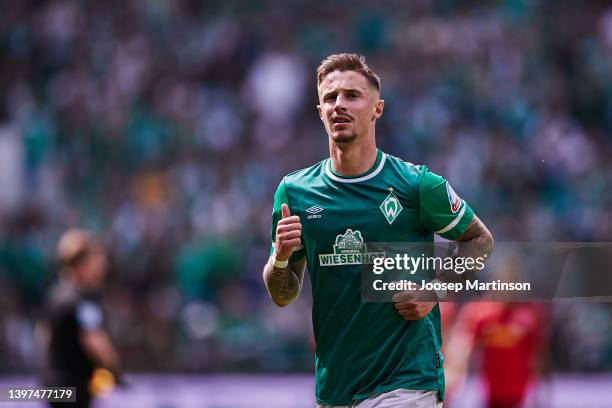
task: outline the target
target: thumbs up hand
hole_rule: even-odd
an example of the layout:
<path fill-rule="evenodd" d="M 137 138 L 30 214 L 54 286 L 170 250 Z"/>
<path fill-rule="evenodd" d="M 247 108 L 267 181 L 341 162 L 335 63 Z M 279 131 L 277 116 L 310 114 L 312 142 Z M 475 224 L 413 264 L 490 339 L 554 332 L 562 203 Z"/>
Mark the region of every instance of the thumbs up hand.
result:
<path fill-rule="evenodd" d="M 281 209 L 281 220 L 277 223 L 275 245 L 275 259 L 278 261 L 283 261 L 289 259 L 295 247 L 301 246 L 301 235 L 302 227 L 299 216 L 291 216 L 289 208 L 287 204 L 282 204 Z"/>

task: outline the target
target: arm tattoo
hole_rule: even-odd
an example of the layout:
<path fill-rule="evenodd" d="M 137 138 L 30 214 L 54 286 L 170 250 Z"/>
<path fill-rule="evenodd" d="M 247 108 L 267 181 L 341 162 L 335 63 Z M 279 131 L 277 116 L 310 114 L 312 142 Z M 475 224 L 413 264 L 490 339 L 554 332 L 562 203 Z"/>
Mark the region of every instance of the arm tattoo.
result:
<path fill-rule="evenodd" d="M 492 236 L 486 227 L 475 214 L 473 219 L 464 233 L 460 237 L 456 239 L 457 245 L 457 249 L 455 255 L 457 257 L 471 258 L 475 259 L 479 257 L 487 258 L 493 252 L 494 246 L 494 241 Z M 460 275 L 452 274 L 449 281 L 457 281 L 457 279 L 472 279 L 476 270 L 472 270 Z"/>
<path fill-rule="evenodd" d="M 493 252 L 494 246 L 494 241 L 492 236 L 488 229 L 475 214 L 473 219 L 464 233 L 457 240 L 459 247 L 459 253 L 462 253 L 462 248 L 474 248 L 468 252 L 476 251 L 480 257 L 484 255 L 488 256 Z"/>
<path fill-rule="evenodd" d="M 302 284 L 305 265 L 305 259 L 297 262 L 291 263 L 285 268 L 277 268 L 268 263 L 264 271 L 264 280 L 269 293 L 273 301 L 280 306 L 284 306 L 289 304 L 296 299 L 300 292 Z"/>
<path fill-rule="evenodd" d="M 287 304 L 291 302 L 298 295 L 301 286 L 298 278 L 290 266 L 283 268 L 272 267 L 272 271 L 268 280 L 268 288 L 272 298 L 278 301 L 278 303 Z"/>

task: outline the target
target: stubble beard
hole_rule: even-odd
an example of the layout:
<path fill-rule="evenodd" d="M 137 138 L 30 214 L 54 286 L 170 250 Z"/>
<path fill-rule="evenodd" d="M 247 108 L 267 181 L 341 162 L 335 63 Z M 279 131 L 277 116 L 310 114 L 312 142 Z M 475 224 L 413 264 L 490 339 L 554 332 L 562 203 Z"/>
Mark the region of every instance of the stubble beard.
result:
<path fill-rule="evenodd" d="M 353 141 L 357 138 L 357 135 L 355 131 L 354 131 L 349 134 L 343 134 L 337 135 L 331 134 L 330 137 L 335 144 L 345 144 L 349 143 Z"/>

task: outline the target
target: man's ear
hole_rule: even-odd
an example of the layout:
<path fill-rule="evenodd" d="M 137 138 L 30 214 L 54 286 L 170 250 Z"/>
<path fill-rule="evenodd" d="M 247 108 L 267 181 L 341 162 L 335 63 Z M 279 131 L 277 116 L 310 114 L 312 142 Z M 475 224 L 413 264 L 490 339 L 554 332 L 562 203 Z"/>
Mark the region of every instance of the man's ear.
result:
<path fill-rule="evenodd" d="M 371 121 L 372 120 L 373 121 L 381 117 L 383 112 L 384 106 L 384 100 L 380 99 L 376 101 L 375 108 Z"/>
<path fill-rule="evenodd" d="M 321 120 L 323 120 L 323 117 L 322 110 L 320 105 L 317 105 L 317 109 Z"/>

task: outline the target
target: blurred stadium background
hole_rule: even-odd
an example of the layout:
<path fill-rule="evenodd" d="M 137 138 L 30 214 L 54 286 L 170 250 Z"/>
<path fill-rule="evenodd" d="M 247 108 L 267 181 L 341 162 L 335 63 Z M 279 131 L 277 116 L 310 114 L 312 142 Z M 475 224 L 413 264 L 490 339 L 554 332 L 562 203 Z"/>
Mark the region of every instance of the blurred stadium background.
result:
<path fill-rule="evenodd" d="M 64 229 L 80 225 L 101 234 L 110 249 L 112 262 L 105 298 L 109 328 L 133 385 L 99 400 L 97 406 L 190 407 L 312 407 L 312 338 L 309 287 L 297 302 L 283 310 L 273 307 L 261 281 L 261 270 L 269 252 L 271 201 L 278 182 L 287 172 L 312 164 L 327 155 L 326 135 L 316 112 L 315 68 L 325 55 L 345 50 L 363 53 L 382 78 L 385 110 L 376 135 L 384 151 L 415 163 L 423 163 L 449 179 L 491 229 L 497 241 L 610 241 L 612 226 L 612 7 L 608 1 L 501 0 L 495 1 L 424 0 L 405 1 L 197 1 L 193 0 L 57 1 L 11 0 L 2 2 L 0 22 L 0 383 L 25 384 L 35 380 L 40 358 L 34 334 L 47 288 L 56 277 L 55 242 Z M 607 396 L 612 385 L 612 307 L 606 302 L 567 302 L 550 304 L 549 374 L 540 387 L 548 397 L 541 406 L 612 406 Z M 478 407 L 478 386 L 458 391 L 456 406 Z"/>

